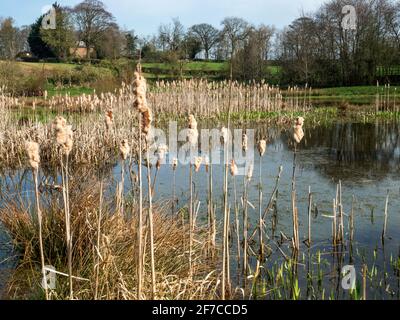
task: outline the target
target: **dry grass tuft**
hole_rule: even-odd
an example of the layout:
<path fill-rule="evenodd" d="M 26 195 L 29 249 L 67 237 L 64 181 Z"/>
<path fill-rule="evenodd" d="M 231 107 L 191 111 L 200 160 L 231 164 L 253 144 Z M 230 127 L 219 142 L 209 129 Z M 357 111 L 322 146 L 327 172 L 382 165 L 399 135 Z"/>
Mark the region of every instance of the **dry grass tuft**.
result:
<path fill-rule="evenodd" d="M 73 236 L 73 275 L 87 280 L 74 280 L 74 298 L 79 299 L 94 299 L 96 278 L 96 261 L 99 261 L 98 299 L 137 299 L 136 285 L 137 241 L 137 206 L 132 208 L 133 218 L 125 218 L 114 213 L 110 204 L 104 205 L 101 223 L 100 248 L 96 247 L 98 217 L 100 197 L 99 188 L 89 184 L 84 188 L 71 186 L 71 228 Z M 214 264 L 203 255 L 206 244 L 206 232 L 198 228 L 195 235 L 196 240 L 193 245 L 192 278 L 188 278 L 189 266 L 187 257 L 188 251 L 182 238 L 187 232 L 186 227 L 181 225 L 179 221 L 164 214 L 159 206 L 154 205 L 154 235 L 156 270 L 157 274 L 156 299 L 217 299 L 217 276 Z M 7 206 L 0 209 L 0 219 L 12 238 L 16 249 L 20 254 L 20 262 L 8 286 L 8 298 L 44 298 L 44 293 L 40 286 L 41 275 L 39 241 L 37 230 L 37 221 L 28 209 L 18 202 L 7 202 Z M 53 265 L 57 271 L 68 273 L 67 264 L 67 246 L 65 238 L 65 218 L 62 206 L 48 196 L 42 194 L 41 202 L 47 204 L 43 209 L 43 239 L 46 265 Z M 69 295 L 68 277 L 57 276 L 57 289 L 49 292 L 51 299 L 68 299 Z M 147 266 L 143 286 L 143 299 L 151 298 L 151 286 L 150 267 Z M 145 264 L 150 265 L 149 241 L 146 243 Z M 148 235 L 149 230 L 145 226 L 143 234 Z"/>

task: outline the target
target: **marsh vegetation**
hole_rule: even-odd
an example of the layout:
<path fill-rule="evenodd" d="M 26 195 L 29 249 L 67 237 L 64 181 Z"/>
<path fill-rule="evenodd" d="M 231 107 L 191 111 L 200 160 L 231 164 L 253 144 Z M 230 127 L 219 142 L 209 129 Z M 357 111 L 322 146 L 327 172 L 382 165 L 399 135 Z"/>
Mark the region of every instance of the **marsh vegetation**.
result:
<path fill-rule="evenodd" d="M 208 82 L 201 80 L 163 81 L 148 85 L 144 79 L 139 64 L 132 83 L 124 84 L 114 92 L 53 96 L 30 102 L 2 91 L 0 97 L 0 213 L 2 242 L 11 244 L 1 251 L 2 268 L 8 270 L 6 279 L 1 279 L 5 297 L 39 299 L 344 299 L 399 298 L 400 269 L 398 219 L 399 115 L 395 91 L 388 86 L 377 87 L 374 104 L 364 107 L 343 103 L 317 108 L 313 104 L 314 89 L 295 87 L 285 90 L 264 83 Z M 220 139 L 211 148 L 219 149 L 222 163 L 216 164 L 204 153 L 182 165 L 161 145 L 153 154 L 159 161 L 150 163 L 151 128 L 162 128 L 168 131 L 168 120 L 176 120 L 179 127 L 188 129 L 188 143 L 198 148 L 201 129 L 218 128 Z M 229 132 L 234 129 L 243 129 L 240 149 L 254 148 L 254 162 L 243 175 L 238 175 L 238 167 L 231 157 Z M 356 285 L 349 291 L 341 287 L 344 265 L 355 265 Z M 44 267 L 49 265 L 58 270 L 56 288 L 41 287 Z M 245 132 L 255 128 L 254 144 L 249 141 Z"/>

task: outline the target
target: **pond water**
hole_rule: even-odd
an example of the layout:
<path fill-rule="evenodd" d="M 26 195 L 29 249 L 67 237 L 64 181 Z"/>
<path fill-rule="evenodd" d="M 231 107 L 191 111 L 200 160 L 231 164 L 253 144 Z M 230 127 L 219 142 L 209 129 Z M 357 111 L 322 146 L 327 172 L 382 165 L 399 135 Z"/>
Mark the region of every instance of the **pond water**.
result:
<path fill-rule="evenodd" d="M 332 219 L 328 217 L 332 215 L 332 202 L 336 195 L 337 185 L 341 180 L 342 190 L 342 200 L 345 216 L 345 237 L 348 238 L 348 217 L 353 207 L 354 217 L 354 243 L 361 252 L 371 253 L 375 249 L 379 251 L 376 263 L 380 272 L 384 261 L 392 256 L 398 256 L 400 241 L 400 147 L 400 124 L 395 122 L 357 123 L 340 122 L 331 124 L 317 125 L 310 127 L 305 126 L 305 137 L 297 149 L 296 183 L 300 241 L 306 240 L 308 231 L 308 195 L 310 187 L 313 198 L 312 231 L 313 253 L 322 250 L 329 252 L 332 232 Z M 274 127 L 268 128 L 257 125 L 257 136 L 268 136 L 267 152 L 261 159 L 261 180 L 263 195 L 262 207 L 264 211 L 275 185 L 276 176 L 281 165 L 283 169 L 279 183 L 275 215 L 276 221 L 274 235 L 277 240 L 281 232 L 289 237 L 292 235 L 291 189 L 293 161 L 293 149 L 289 142 L 289 135 L 287 131 Z M 256 227 L 258 216 L 260 157 L 255 150 L 254 170 L 253 177 L 248 187 L 249 201 L 254 207 L 249 206 L 250 231 Z M 196 198 L 200 201 L 197 221 L 207 222 L 208 174 L 203 166 L 193 177 Z M 173 198 L 173 189 L 174 173 L 170 165 L 162 165 L 157 175 L 154 201 Z M 175 190 L 178 201 L 178 207 L 186 207 L 189 196 L 189 166 L 178 165 L 175 174 Z M 217 206 L 217 213 L 222 211 L 223 165 L 213 165 L 213 178 L 214 200 Z M 233 207 L 234 191 L 233 179 L 235 179 L 237 199 L 243 194 L 243 177 L 229 178 L 229 201 Z M 3 244 L 0 237 L 0 271 L 11 266 L 6 259 L 10 252 Z M 384 221 L 385 202 L 389 194 L 388 211 L 387 239 L 383 248 L 381 238 Z M 272 213 L 268 213 L 266 221 L 267 235 L 272 238 Z M 112 169 L 115 180 L 119 180 L 121 169 L 118 164 Z M 283 260 L 283 256 L 276 250 L 269 261 Z M 130 189 L 129 179 L 127 176 L 125 188 Z M 368 254 L 365 260 L 372 262 L 371 258 Z M 392 286 L 396 286 L 397 280 L 393 280 Z M 233 245 L 232 256 L 236 252 Z M 360 260 L 357 267 L 360 273 Z M 30 188 L 29 182 L 25 188 Z"/>
<path fill-rule="evenodd" d="M 319 126 L 304 129 L 306 134 L 303 142 L 297 147 L 296 174 L 297 204 L 299 211 L 300 234 L 305 236 L 308 226 L 308 192 L 310 186 L 313 197 L 313 203 L 318 213 L 313 219 L 313 239 L 318 240 L 327 240 L 331 234 L 331 220 L 323 215 L 332 215 L 332 202 L 335 197 L 337 185 L 341 180 L 342 188 L 342 201 L 345 213 L 349 214 L 353 202 L 357 240 L 373 245 L 379 241 L 382 229 L 386 196 L 389 192 L 389 214 L 388 233 L 399 245 L 400 235 L 396 230 L 400 225 L 400 125 L 393 123 L 362 124 L 358 123 L 337 123 L 326 126 Z M 286 234 L 291 234 L 291 190 L 293 159 L 293 149 L 288 143 L 289 137 L 287 132 L 276 129 L 277 134 L 269 140 L 266 153 L 261 160 L 261 178 L 263 194 L 263 209 L 265 208 L 275 185 L 276 176 L 281 165 L 283 169 L 278 189 L 278 229 Z M 173 171 L 170 165 L 163 165 L 156 176 L 155 199 L 171 198 L 173 194 Z M 200 202 L 200 213 L 207 213 L 208 175 L 204 165 L 193 176 L 196 195 Z M 189 166 L 178 165 L 175 175 L 177 196 L 180 206 L 186 206 L 189 194 Z M 250 217 L 254 223 L 258 217 L 259 155 L 255 150 L 253 177 L 248 188 L 250 202 L 254 205 L 255 209 L 249 207 Z M 213 165 L 213 185 L 215 202 L 222 206 L 223 175 L 223 165 Z M 243 194 L 243 177 L 237 175 L 235 179 L 238 198 Z M 231 203 L 234 199 L 234 188 L 233 179 L 230 175 L 228 191 Z M 117 178 L 120 174 L 120 167 L 116 166 L 113 173 Z M 257 128 L 261 131 L 265 128 Z"/>

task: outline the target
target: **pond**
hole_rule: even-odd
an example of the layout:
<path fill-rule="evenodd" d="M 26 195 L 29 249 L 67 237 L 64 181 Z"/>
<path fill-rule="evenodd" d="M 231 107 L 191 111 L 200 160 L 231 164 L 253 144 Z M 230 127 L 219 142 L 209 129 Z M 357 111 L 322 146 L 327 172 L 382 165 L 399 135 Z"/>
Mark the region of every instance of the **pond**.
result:
<path fill-rule="evenodd" d="M 297 146 L 296 161 L 296 186 L 300 242 L 308 238 L 308 219 L 309 189 L 312 194 L 312 217 L 311 221 L 312 245 L 309 249 L 302 243 L 302 252 L 307 252 L 311 257 L 321 253 L 326 256 L 330 264 L 334 263 L 335 257 L 331 255 L 332 249 L 332 222 L 333 200 L 335 199 L 339 180 L 341 184 L 346 242 L 341 256 L 356 266 L 357 275 L 361 274 L 362 263 L 373 264 L 379 274 L 386 278 L 386 262 L 398 256 L 400 243 L 400 182 L 400 123 L 379 121 L 374 123 L 362 123 L 340 122 L 305 127 L 305 136 L 301 144 Z M 271 251 L 266 260 L 266 265 L 272 268 L 277 261 L 284 262 L 285 256 L 282 251 L 289 255 L 288 244 L 278 251 L 276 243 L 285 236 L 292 237 L 292 220 L 291 191 L 294 150 L 290 143 L 289 131 L 280 128 L 255 125 L 256 136 L 267 138 L 268 143 L 265 155 L 261 158 L 255 149 L 254 169 L 253 176 L 248 186 L 250 231 L 257 227 L 259 212 L 259 186 L 261 181 L 263 198 L 262 203 L 262 211 L 264 212 L 275 186 L 276 179 L 281 165 L 283 169 L 278 185 L 277 198 L 272 210 L 268 211 L 265 222 L 268 241 Z M 176 193 L 178 209 L 187 206 L 189 195 L 189 165 L 178 165 L 175 172 L 170 165 L 162 165 L 157 173 L 154 195 L 156 200 L 171 199 Z M 193 175 L 194 191 L 198 204 L 198 223 L 207 223 L 207 203 L 210 171 L 203 166 Z M 221 219 L 224 175 L 223 165 L 213 165 L 213 194 L 214 202 L 217 206 L 217 216 Z M 230 205 L 234 207 L 235 195 L 239 202 L 243 192 L 244 176 L 233 177 L 229 176 L 228 192 Z M 369 297 L 392 297 L 395 293 L 391 290 L 398 285 L 398 275 L 387 279 L 390 289 L 387 286 L 381 290 L 368 288 Z M 11 255 L 10 247 L 4 247 L 4 233 L 0 239 L 2 246 L 0 250 L 0 270 L 10 268 L 11 262 L 6 258 Z M 354 236 L 352 244 L 355 254 L 349 257 L 349 218 L 352 211 L 354 215 Z M 388 217 L 386 237 L 383 247 L 382 240 L 382 232 L 385 216 L 385 204 L 387 195 L 389 199 L 387 209 Z M 237 267 L 235 237 L 232 231 L 231 263 L 233 269 Z M 121 166 L 117 164 L 111 169 L 116 183 L 120 178 Z M 126 193 L 131 189 L 128 174 L 125 179 Z M 234 225 L 234 213 L 231 209 L 231 225 Z M 28 183 L 24 187 L 28 192 L 32 185 Z M 300 281 L 300 286 L 308 286 L 304 281 Z M 338 266 L 329 268 L 335 272 Z M 339 292 L 337 298 L 345 297 Z M 238 218 L 242 217 L 241 207 Z M 328 286 L 332 279 L 327 278 Z M 173 211 L 173 207 L 165 209 Z M 259 176 L 261 162 L 261 177 Z"/>

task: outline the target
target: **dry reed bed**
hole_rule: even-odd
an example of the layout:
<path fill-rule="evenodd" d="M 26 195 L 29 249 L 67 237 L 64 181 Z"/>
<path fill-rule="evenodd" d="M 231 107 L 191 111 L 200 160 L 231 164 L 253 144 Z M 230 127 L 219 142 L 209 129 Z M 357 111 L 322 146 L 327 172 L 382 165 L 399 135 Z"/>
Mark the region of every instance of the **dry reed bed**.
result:
<path fill-rule="evenodd" d="M 227 81 L 219 82 L 213 82 L 192 79 L 168 82 L 164 81 L 156 81 L 148 92 L 147 97 L 152 107 L 154 112 L 178 113 L 178 115 L 185 115 L 189 113 L 193 113 L 200 117 L 210 116 L 228 111 L 230 95 L 232 102 L 231 112 L 258 111 L 307 110 L 311 104 L 310 100 L 311 88 L 288 87 L 287 91 L 263 82 L 258 83 L 252 82 L 246 84 L 235 81 L 231 84 Z M 72 97 L 68 94 L 55 96 L 39 100 L 27 101 L 20 97 L 9 97 L 0 88 L 0 107 L 19 108 L 29 107 L 34 109 L 40 105 L 61 112 L 69 111 L 90 112 L 112 108 L 117 105 L 124 104 L 134 99 L 133 86 L 122 83 L 121 88 L 113 92 L 87 95 L 83 94 L 77 97 Z"/>
<path fill-rule="evenodd" d="M 73 275 L 86 280 L 74 280 L 74 299 L 138 299 L 136 274 L 137 258 L 137 225 L 138 207 L 136 202 L 127 207 L 130 216 L 123 217 L 112 209 L 113 204 L 101 199 L 99 182 L 94 181 L 83 184 L 79 181 L 72 185 L 70 197 L 71 209 L 71 227 L 73 231 Z M 189 272 L 187 240 L 183 237 L 187 234 L 187 226 L 182 226 L 176 217 L 167 216 L 160 205 L 154 204 L 154 234 L 157 281 L 156 285 L 157 299 L 207 299 L 218 298 L 217 282 L 214 262 L 205 257 L 204 252 L 206 244 L 204 240 L 206 232 L 200 228 L 196 229 L 195 236 L 196 240 L 193 246 L 193 264 L 192 276 L 188 277 Z M 43 293 L 38 282 L 41 278 L 38 263 L 40 256 L 38 226 L 38 220 L 22 202 L 10 201 L 0 209 L 0 217 L 1 221 L 12 237 L 15 247 L 21 255 L 18 267 L 8 285 L 8 298 L 43 298 Z M 61 195 L 44 192 L 41 196 L 43 219 L 42 224 L 45 261 L 52 264 L 59 272 L 68 273 L 64 217 Z M 149 244 L 147 241 L 145 252 L 145 263 L 142 299 L 150 298 L 151 286 Z M 68 277 L 57 276 L 57 290 L 51 291 L 49 299 L 69 299 Z M 103 200 L 100 233 L 97 227 L 99 216 L 99 205 Z M 142 231 L 148 235 L 147 223 Z M 100 236 L 100 246 L 97 247 L 97 236 Z"/>
<path fill-rule="evenodd" d="M 103 113 L 91 113 L 83 116 L 71 114 L 66 116 L 67 120 L 72 126 L 75 145 L 70 155 L 71 162 L 75 165 L 89 164 L 92 166 L 99 166 L 105 163 L 115 162 L 118 155 L 118 146 L 121 140 L 126 139 L 134 149 L 136 145 L 137 125 L 137 116 L 127 104 L 113 104 L 111 115 Z M 56 147 L 53 142 L 52 118 L 49 118 L 47 123 L 40 122 L 33 118 L 21 124 L 16 121 L 15 111 L 4 108 L 0 110 L 0 166 L 3 168 L 11 168 L 15 169 L 23 166 L 25 162 L 24 149 L 24 141 L 31 140 L 38 142 L 41 147 L 41 152 L 40 156 L 47 165 L 57 162 L 59 157 Z"/>
<path fill-rule="evenodd" d="M 25 115 L 26 106 L 23 99 L 9 96 L 0 89 L 0 163 L 3 168 L 17 168 L 22 167 L 24 150 L 23 145 L 25 140 L 32 139 L 40 144 L 42 161 L 49 164 L 58 160 L 56 149 L 51 142 L 52 134 L 50 124 L 55 114 L 62 114 L 72 126 L 74 133 L 75 147 L 70 156 L 71 163 L 76 165 L 85 164 L 90 164 L 95 166 L 108 161 L 115 161 L 120 141 L 127 139 L 135 154 L 137 150 L 137 132 L 138 116 L 132 107 L 135 100 L 134 86 L 123 84 L 121 88 L 112 93 L 84 95 L 75 98 L 68 95 L 53 97 L 30 105 L 31 113 L 30 118 Z M 200 119 L 216 117 L 227 113 L 231 103 L 230 112 L 277 111 L 296 111 L 309 109 L 309 103 L 306 99 L 307 91 L 302 91 L 298 88 L 292 88 L 287 91 L 292 98 L 283 101 L 282 91 L 278 88 L 262 83 L 252 83 L 245 85 L 233 81 L 231 86 L 226 82 L 208 82 L 200 80 L 184 80 L 177 82 L 158 82 L 146 94 L 153 113 L 158 115 L 158 120 L 163 117 L 182 117 L 190 113 L 194 114 Z M 48 111 L 53 113 L 45 119 L 40 119 L 39 104 Z"/>

